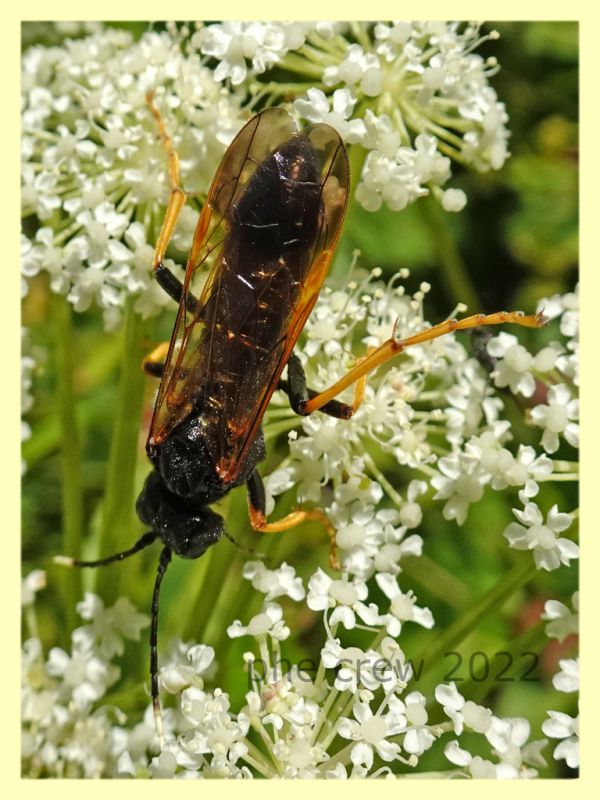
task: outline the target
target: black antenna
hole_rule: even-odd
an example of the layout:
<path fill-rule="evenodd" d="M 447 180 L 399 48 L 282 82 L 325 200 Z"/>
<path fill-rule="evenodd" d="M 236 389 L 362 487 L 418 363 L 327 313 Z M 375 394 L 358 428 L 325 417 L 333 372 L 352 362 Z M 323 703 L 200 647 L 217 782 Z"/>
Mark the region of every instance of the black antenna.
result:
<path fill-rule="evenodd" d="M 159 595 L 161 583 L 167 568 L 171 560 L 171 551 L 169 547 L 164 547 L 161 553 L 154 586 L 151 610 L 150 655 L 151 689 L 152 707 L 161 750 L 164 748 L 165 741 L 158 686 L 158 628 L 159 606 Z"/>
<path fill-rule="evenodd" d="M 63 566 L 78 567 L 98 567 L 107 565 L 117 561 L 121 561 L 131 556 L 153 543 L 157 539 L 157 534 L 151 531 L 142 535 L 140 538 L 131 548 L 108 557 L 96 560 L 90 561 L 75 559 L 67 556 L 59 555 L 54 557 L 54 562 Z"/>
<path fill-rule="evenodd" d="M 229 541 L 241 551 L 251 555 L 256 556 L 260 560 L 265 562 L 268 564 L 272 563 L 271 559 L 266 554 L 251 548 L 246 547 L 242 545 L 224 529 L 223 529 L 222 533 Z"/>
<path fill-rule="evenodd" d="M 155 580 L 151 612 L 150 653 L 151 696 L 156 729 L 159 739 L 161 750 L 165 745 L 164 731 L 158 689 L 158 629 L 159 595 L 162 579 L 171 560 L 171 551 L 168 547 L 164 547 L 161 553 Z M 128 558 L 153 543 L 158 537 L 155 532 L 151 531 L 143 534 L 140 538 L 131 548 L 110 556 L 101 559 L 86 561 L 64 556 L 55 556 L 54 561 L 60 565 L 75 567 L 101 567 Z"/>

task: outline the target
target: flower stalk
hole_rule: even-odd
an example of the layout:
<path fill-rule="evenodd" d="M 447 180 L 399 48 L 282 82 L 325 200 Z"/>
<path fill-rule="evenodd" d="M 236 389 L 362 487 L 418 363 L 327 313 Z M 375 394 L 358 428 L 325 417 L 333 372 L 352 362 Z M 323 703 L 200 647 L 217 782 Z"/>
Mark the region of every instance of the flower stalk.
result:
<path fill-rule="evenodd" d="M 57 387 L 57 404 L 60 429 L 60 452 L 62 475 L 62 482 L 63 552 L 75 558 L 80 557 L 84 531 L 82 475 L 82 465 L 75 385 L 75 368 L 77 356 L 74 351 L 75 340 L 71 307 L 61 295 L 53 298 L 53 315 L 55 330 L 55 356 Z M 63 583 L 65 610 L 67 616 L 64 630 L 70 630 L 76 625 L 76 614 L 75 607 L 82 593 L 82 584 L 81 573 L 76 570 L 70 570 Z"/>
<path fill-rule="evenodd" d="M 119 375 L 119 381 L 113 418 L 114 423 L 108 459 L 99 546 L 99 553 L 103 555 L 117 552 L 133 540 L 140 524 L 135 521 L 136 466 L 140 449 L 140 423 L 144 396 L 147 384 L 147 379 L 141 367 L 148 339 L 149 324 L 133 311 L 133 299 L 126 302 L 124 317 L 123 346 Z M 125 588 L 121 589 L 122 571 L 101 569 L 97 571 L 97 591 L 106 601 L 115 600 Z"/>

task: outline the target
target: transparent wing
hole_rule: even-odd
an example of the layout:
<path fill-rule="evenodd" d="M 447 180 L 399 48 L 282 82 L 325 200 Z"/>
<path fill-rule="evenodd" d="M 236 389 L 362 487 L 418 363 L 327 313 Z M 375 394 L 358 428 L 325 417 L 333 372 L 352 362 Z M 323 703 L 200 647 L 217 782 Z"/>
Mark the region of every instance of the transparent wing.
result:
<path fill-rule="evenodd" d="M 244 128 L 229 150 L 209 193 L 210 206 L 199 222 L 186 273 L 186 292 L 199 265 L 212 259 L 212 267 L 195 311 L 182 301 L 161 386 L 151 432 L 154 441 L 163 441 L 174 426 L 193 412 L 199 417 L 201 436 L 223 482 L 235 482 L 255 438 L 268 403 L 322 285 L 338 239 L 347 202 L 349 175 L 346 153 L 338 134 L 329 126 L 315 125 L 298 134 L 288 112 L 275 108 L 261 113 Z"/>
<path fill-rule="evenodd" d="M 202 383 L 208 367 L 203 345 L 207 337 L 207 323 L 204 309 L 218 285 L 222 262 L 221 255 L 228 228 L 227 214 L 232 205 L 243 192 L 251 176 L 278 143 L 287 141 L 296 130 L 293 120 L 284 109 L 274 108 L 253 117 L 240 131 L 227 150 L 212 183 L 195 230 L 184 279 L 184 294 L 180 303 L 160 384 L 149 434 L 149 443 L 156 444 L 162 442 L 178 424 L 190 414 L 202 389 Z M 188 301 L 189 297 L 197 297 L 198 301 L 194 308 Z M 208 277 L 202 287 L 202 279 L 208 271 Z"/>

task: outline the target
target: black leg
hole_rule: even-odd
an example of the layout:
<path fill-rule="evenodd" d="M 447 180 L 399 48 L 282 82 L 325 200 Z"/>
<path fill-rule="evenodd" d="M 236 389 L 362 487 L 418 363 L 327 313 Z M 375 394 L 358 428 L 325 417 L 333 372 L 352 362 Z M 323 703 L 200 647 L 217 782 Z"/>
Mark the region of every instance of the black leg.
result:
<path fill-rule="evenodd" d="M 165 362 L 153 362 L 148 360 L 144 360 L 143 365 L 144 370 L 149 376 L 157 378 L 161 378 L 163 374 L 165 366 Z"/>
<path fill-rule="evenodd" d="M 318 392 L 307 387 L 306 378 L 300 359 L 293 353 L 288 361 L 288 375 L 287 380 L 280 380 L 277 388 L 283 391 L 288 395 L 292 409 L 296 414 L 304 416 L 308 414 L 304 409 L 308 400 L 318 395 Z M 319 409 L 324 413 L 335 418 L 344 419 L 349 419 L 354 412 L 353 407 L 345 403 L 335 400 L 331 400 Z"/>
<path fill-rule="evenodd" d="M 266 515 L 266 502 L 264 486 L 262 479 L 257 470 L 255 469 L 250 476 L 247 482 L 248 500 L 251 508 L 262 515 Z"/>
<path fill-rule="evenodd" d="M 171 550 L 166 546 L 161 553 L 154 586 L 151 611 L 150 652 L 151 696 L 155 722 L 162 750 L 164 743 L 164 735 L 160 705 L 158 683 L 158 627 L 159 605 L 159 596 L 161 583 L 167 568 L 171 560 Z"/>
<path fill-rule="evenodd" d="M 157 266 L 154 273 L 157 281 L 167 294 L 179 304 L 181 301 L 183 290 L 183 285 L 179 279 L 160 261 Z M 186 305 L 189 312 L 194 313 L 197 307 L 197 301 L 189 292 L 186 299 Z"/>

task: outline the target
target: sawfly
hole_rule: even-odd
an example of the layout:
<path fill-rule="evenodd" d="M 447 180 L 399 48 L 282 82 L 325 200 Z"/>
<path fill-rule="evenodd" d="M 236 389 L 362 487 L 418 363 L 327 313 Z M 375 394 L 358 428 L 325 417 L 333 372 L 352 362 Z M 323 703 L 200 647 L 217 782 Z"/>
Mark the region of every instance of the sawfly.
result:
<path fill-rule="evenodd" d="M 229 146 L 215 175 L 196 227 L 182 283 L 163 263 L 167 247 L 187 196 L 180 183 L 178 156 L 151 94 L 146 99 L 167 154 L 170 196 L 154 256 L 154 275 L 161 286 L 179 305 L 171 340 L 144 361 L 145 370 L 161 379 L 146 447 L 153 468 L 138 498 L 135 510 L 149 530 L 128 550 L 91 562 L 60 557 L 60 562 L 79 567 L 97 567 L 125 559 L 159 539 L 162 543 L 151 608 L 151 696 L 160 741 L 164 740 L 160 713 L 157 656 L 159 590 L 172 554 L 195 560 L 226 534 L 223 518 L 209 507 L 239 485 L 246 484 L 251 527 L 258 531 L 278 533 L 307 520 L 321 521 L 330 538 L 330 565 L 339 569 L 333 525 L 320 510 L 298 509 L 276 522 L 267 522 L 264 488 L 256 466 L 266 457 L 261 422 L 273 392 L 285 391 L 295 412 L 303 416 L 318 410 L 343 420 L 351 417 L 360 404 L 367 374 L 411 345 L 420 344 L 454 330 L 512 322 L 534 328 L 544 323 L 542 315 L 526 316 L 519 312 L 503 312 L 444 322 L 403 340 L 396 334 L 357 362 L 355 367 L 325 392 L 308 389 L 302 365 L 292 351 L 321 290 L 339 238 L 348 201 L 350 178 L 347 152 L 338 132 L 320 122 L 300 130 L 284 108 L 268 108 L 249 120 Z M 352 405 L 334 398 L 352 384 L 356 387 Z"/>

